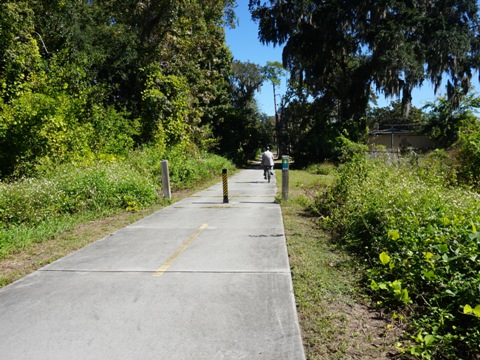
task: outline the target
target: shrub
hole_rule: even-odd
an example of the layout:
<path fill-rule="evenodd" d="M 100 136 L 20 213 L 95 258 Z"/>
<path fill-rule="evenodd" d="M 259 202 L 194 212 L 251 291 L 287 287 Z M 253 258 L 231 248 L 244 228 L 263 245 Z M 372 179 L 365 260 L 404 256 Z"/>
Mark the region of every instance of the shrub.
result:
<path fill-rule="evenodd" d="M 473 120 L 463 122 L 458 135 L 458 140 L 456 144 L 456 159 L 458 162 L 458 167 L 459 177 L 462 182 L 478 186 L 480 183 L 480 124 L 476 118 Z"/>
<path fill-rule="evenodd" d="M 196 157 L 190 156 L 183 152 L 179 153 L 182 150 L 178 148 L 174 148 L 173 150 L 167 153 L 167 157 L 173 159 L 169 161 L 170 178 L 172 185 L 181 188 L 189 188 L 203 179 L 211 178 L 214 174 L 221 174 L 222 168 L 233 169 L 233 165 L 227 160 L 219 156 L 204 153 L 199 155 Z"/>
<path fill-rule="evenodd" d="M 437 149 L 427 154 L 419 163 L 419 166 L 416 170 L 422 180 L 431 184 L 440 184 L 452 186 L 456 186 L 459 184 L 458 177 L 458 161 L 455 155 L 455 151 L 447 151 L 443 149 Z"/>
<path fill-rule="evenodd" d="M 111 158 L 94 162 L 87 161 L 81 164 L 67 164 L 55 167 L 43 166 L 37 178 L 28 178 L 9 183 L 0 181 L 0 258 L 32 242 L 40 242 L 74 226 L 84 219 L 92 220 L 124 211 L 136 211 L 160 201 L 161 185 L 161 160 L 168 157 L 171 167 L 171 189 L 189 187 L 199 181 L 210 179 L 221 174 L 221 168 L 232 168 L 232 164 L 225 159 L 215 155 L 192 153 L 188 156 L 178 148 L 164 153 L 154 146 L 130 153 L 125 159 Z"/>
<path fill-rule="evenodd" d="M 129 121 L 128 113 L 116 111 L 113 107 L 105 108 L 95 105 L 91 109 L 83 97 L 74 97 L 61 94 L 54 96 L 37 93 L 28 93 L 19 97 L 7 105 L 0 106 L 0 173 L 1 177 L 12 176 L 18 177 L 25 176 L 34 176 L 36 167 L 41 164 L 58 164 L 84 160 L 88 158 L 93 159 L 96 154 L 112 154 L 125 156 L 134 146 L 133 138 L 138 132 L 138 125 L 136 121 Z"/>
<path fill-rule="evenodd" d="M 366 281 L 379 305 L 390 309 L 393 313 L 401 311 L 407 316 L 411 337 L 404 342 L 402 349 L 407 353 L 424 358 L 476 359 L 480 354 L 480 266 L 480 232 L 476 231 L 480 223 L 480 194 L 463 189 L 447 187 L 437 179 L 438 173 L 430 180 L 424 170 L 420 175 L 414 166 L 387 166 L 384 162 L 368 160 L 364 157 L 357 156 L 340 167 L 337 183 L 328 194 L 319 198 L 314 206 L 324 220 L 324 224 L 352 251 L 368 265 Z"/>
<path fill-rule="evenodd" d="M 317 164 L 308 166 L 306 170 L 308 172 L 312 174 L 321 175 L 330 175 L 335 173 L 335 165 L 333 164 L 327 163 L 323 163 L 321 164 Z"/>
<path fill-rule="evenodd" d="M 150 181 L 133 170 L 118 163 L 102 163 L 89 167 L 81 167 L 70 165 L 64 165 L 58 168 L 56 172 L 39 179 L 30 178 L 9 184 L 2 184 L 0 194 L 0 223 L 11 225 L 26 224 L 36 224 L 48 218 L 68 213 L 79 213 L 83 211 L 95 211 L 100 213 L 116 209 L 132 209 L 152 204 L 157 198 L 155 186 Z"/>

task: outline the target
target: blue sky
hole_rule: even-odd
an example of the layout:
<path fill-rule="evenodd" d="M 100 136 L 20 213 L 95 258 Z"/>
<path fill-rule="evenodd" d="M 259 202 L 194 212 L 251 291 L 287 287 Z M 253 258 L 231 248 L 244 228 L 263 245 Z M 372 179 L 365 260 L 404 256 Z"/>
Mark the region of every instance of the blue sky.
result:
<path fill-rule="evenodd" d="M 258 25 L 252 21 L 248 8 L 248 0 L 237 0 L 238 5 L 235 10 L 238 18 L 238 26 L 234 29 L 226 29 L 226 36 L 227 42 L 232 52 L 234 59 L 239 60 L 244 62 L 248 61 L 262 66 L 266 65 L 267 61 L 275 61 L 282 62 L 282 48 L 263 45 L 258 40 Z M 257 93 L 256 97 L 260 110 L 268 115 L 274 115 L 274 110 L 273 89 L 271 83 L 265 82 L 261 89 L 260 93 Z M 282 78 L 281 85 L 276 91 L 280 95 L 285 93 L 286 89 L 286 80 Z M 277 108 L 280 97 L 277 95 Z"/>
<path fill-rule="evenodd" d="M 247 61 L 263 66 L 269 61 L 277 61 L 282 62 L 282 48 L 264 45 L 259 42 L 258 37 L 258 25 L 252 21 L 248 8 L 248 0 L 238 0 L 236 9 L 235 9 L 239 23 L 235 29 L 226 29 L 226 36 L 227 42 L 232 52 L 234 59 L 246 62 Z M 426 82 L 421 89 L 415 89 L 412 94 L 413 100 L 413 105 L 420 108 L 425 105 L 426 102 L 433 101 L 439 96 L 445 93 L 444 87 L 441 87 L 436 96 L 430 83 Z M 257 93 L 256 97 L 260 110 L 268 115 L 274 115 L 273 89 L 270 83 L 265 82 L 260 93 Z M 387 106 L 396 98 L 385 99 L 383 95 L 379 95 L 378 104 L 379 107 Z M 281 85 L 277 90 L 277 94 L 283 95 L 286 90 L 286 80 L 283 79 Z M 473 83 L 476 89 L 480 89 L 478 82 L 478 75 L 474 75 Z M 279 98 L 281 97 L 277 96 L 277 107 Z"/>

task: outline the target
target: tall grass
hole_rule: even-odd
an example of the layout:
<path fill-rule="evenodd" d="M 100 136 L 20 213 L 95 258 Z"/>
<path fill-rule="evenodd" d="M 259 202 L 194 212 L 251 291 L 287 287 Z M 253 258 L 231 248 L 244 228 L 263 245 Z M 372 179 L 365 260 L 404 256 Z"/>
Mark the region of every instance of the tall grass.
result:
<path fill-rule="evenodd" d="M 184 152 L 172 150 L 163 154 L 151 147 L 139 151 L 133 152 L 123 159 L 114 158 L 85 164 L 67 164 L 52 168 L 42 170 L 37 177 L 11 182 L 0 182 L 0 259 L 34 242 L 40 242 L 83 222 L 127 211 L 136 211 L 162 201 L 161 193 L 161 159 L 169 159 L 172 189 L 187 188 L 192 186 L 197 182 L 207 180 L 219 175 L 222 168 L 233 168 L 232 164 L 224 158 L 209 154 L 191 154 L 187 156 Z"/>
<path fill-rule="evenodd" d="M 392 316 L 405 322 L 410 336 L 397 346 L 406 354 L 425 359 L 478 359 L 480 354 L 480 231 L 480 194 L 465 188 L 452 187 L 449 178 L 439 182 L 439 168 L 429 173 L 427 163 L 421 168 L 407 165 L 389 166 L 380 161 L 367 160 L 364 156 L 358 156 L 340 167 L 337 184 L 326 194 L 319 197 L 314 207 L 328 229 L 369 268 L 365 281 L 378 305 L 391 312 Z"/>

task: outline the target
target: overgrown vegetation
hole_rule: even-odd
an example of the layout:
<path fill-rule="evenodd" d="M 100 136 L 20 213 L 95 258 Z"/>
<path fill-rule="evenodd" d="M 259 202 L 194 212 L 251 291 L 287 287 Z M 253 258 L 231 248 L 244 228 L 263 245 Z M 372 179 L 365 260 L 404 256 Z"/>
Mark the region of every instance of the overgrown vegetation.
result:
<path fill-rule="evenodd" d="M 399 329 L 391 326 L 390 320 L 371 310 L 365 297 L 365 291 L 361 289 L 361 279 L 365 267 L 358 265 L 353 257 L 333 242 L 329 234 L 319 228 L 318 220 L 309 210 L 318 192 L 323 193 L 332 185 L 336 176 L 335 166 L 327 164 L 311 166 L 306 170 L 290 170 L 289 200 L 281 203 L 298 315 L 307 359 L 388 359 L 390 355 L 399 353 L 394 346 L 395 340 L 399 333 Z"/>
<path fill-rule="evenodd" d="M 192 1 L 187 2 L 122 0 L 118 1 L 33 1 L 2 1 L 0 10 L 0 179 L 15 179 L 34 176 L 38 166 L 91 162 L 110 156 L 127 156 L 131 151 L 150 145 L 164 150 L 177 147 L 226 155 L 240 163 L 249 158 L 272 137 L 270 129 L 264 126 L 254 98 L 255 92 L 265 79 L 260 66 L 254 66 L 257 73 L 247 74 L 241 70 L 245 64 L 234 61 L 225 39 L 225 27 L 235 27 L 234 0 Z M 258 75 L 259 84 L 254 85 L 251 80 Z M 249 84 L 247 90 L 240 84 Z"/>
<path fill-rule="evenodd" d="M 405 324 L 409 335 L 396 345 L 404 354 L 426 359 L 477 359 L 480 355 L 480 247 L 480 195 L 468 186 L 468 177 L 460 176 L 465 170 L 462 161 L 470 158 L 477 159 L 476 147 L 462 139 L 458 146 L 458 151 L 448 156 L 449 162 L 442 161 L 447 157 L 446 153 L 436 153 L 420 162 L 420 166 L 408 161 L 396 165 L 386 165 L 385 161 L 368 159 L 361 153 L 354 154 L 348 162 L 340 166 L 338 180 L 333 188 L 318 197 L 313 207 L 322 220 L 322 225 L 327 229 L 368 268 L 365 278 L 365 285 L 370 289 L 378 307 L 389 313 L 398 324 Z M 469 179 L 475 179 L 479 172 L 469 167 L 474 172 Z M 463 136 L 471 136 L 471 131 Z"/>
<path fill-rule="evenodd" d="M 69 164 L 41 171 L 42 175 L 10 183 L 0 183 L 0 259 L 34 242 L 42 242 L 80 223 L 127 211 L 136 211 L 160 202 L 162 198 L 161 185 L 161 158 L 169 159 L 171 185 L 175 190 L 190 187 L 197 183 L 219 175 L 223 168 L 233 169 L 232 164 L 225 159 L 215 155 L 187 153 L 184 149 L 174 148 L 162 153 L 157 149 L 147 148 L 142 151 L 133 152 L 123 159 L 106 159 L 97 163 Z"/>
<path fill-rule="evenodd" d="M 409 337 L 398 344 L 401 351 L 417 357 L 478 359 L 480 339 L 480 251 L 480 198 L 474 187 L 480 183 L 480 126 L 470 109 L 480 107 L 478 99 L 468 95 L 473 70 L 478 67 L 479 29 L 478 2 L 471 0 L 438 3 L 397 1 L 386 3 L 322 1 L 271 2 L 248 1 L 262 41 L 285 46 L 283 65 L 290 71 L 289 93 L 282 97 L 280 116 L 274 126 L 260 115 L 253 94 L 267 78 L 274 86 L 281 72 L 280 65 L 271 63 L 265 67 L 233 60 L 225 41 L 224 26 L 234 26 L 235 0 L 141 1 L 5 0 L 0 5 L 0 205 L 0 260 L 25 247 L 53 238 L 83 222 L 126 211 L 137 211 L 160 201 L 160 160 L 169 159 L 173 187 L 187 187 L 233 166 L 226 159 L 205 152 L 220 153 L 239 163 L 248 161 L 260 147 L 271 143 L 274 129 L 278 146 L 289 150 L 298 166 L 326 159 L 343 159 L 336 184 L 324 196 L 323 185 L 295 186 L 305 192 L 293 202 L 298 215 L 298 205 L 316 210 L 324 226 L 367 266 L 365 280 L 379 306 L 408 327 Z M 427 131 L 447 150 L 438 150 L 423 160 L 392 166 L 362 157 L 368 122 L 403 122 L 410 111 L 411 122 L 428 121 Z M 323 297 L 322 288 L 334 285 L 314 274 L 321 253 L 315 232 L 308 229 L 306 246 L 314 257 L 298 259 L 310 263 L 301 272 L 300 299 Z M 431 112 L 423 115 L 410 107 L 412 90 L 429 78 L 437 89 L 447 76 L 447 97 L 429 105 Z M 372 86 L 385 95 L 403 97 L 392 111 L 372 112 L 374 119 L 366 117 Z M 322 314 L 313 312 L 314 329 L 326 319 Z M 330 174 L 331 168 L 322 166 L 313 171 Z M 322 188 L 314 203 L 309 197 Z"/>

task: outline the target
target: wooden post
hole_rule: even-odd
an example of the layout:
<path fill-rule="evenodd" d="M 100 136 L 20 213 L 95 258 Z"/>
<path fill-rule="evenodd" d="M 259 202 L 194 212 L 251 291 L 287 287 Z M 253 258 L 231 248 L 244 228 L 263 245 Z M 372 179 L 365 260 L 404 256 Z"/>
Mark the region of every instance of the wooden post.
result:
<path fill-rule="evenodd" d="M 168 165 L 168 160 L 164 160 L 161 162 L 162 178 L 162 186 L 163 198 L 166 199 L 171 199 L 171 194 L 170 183 Z"/>

